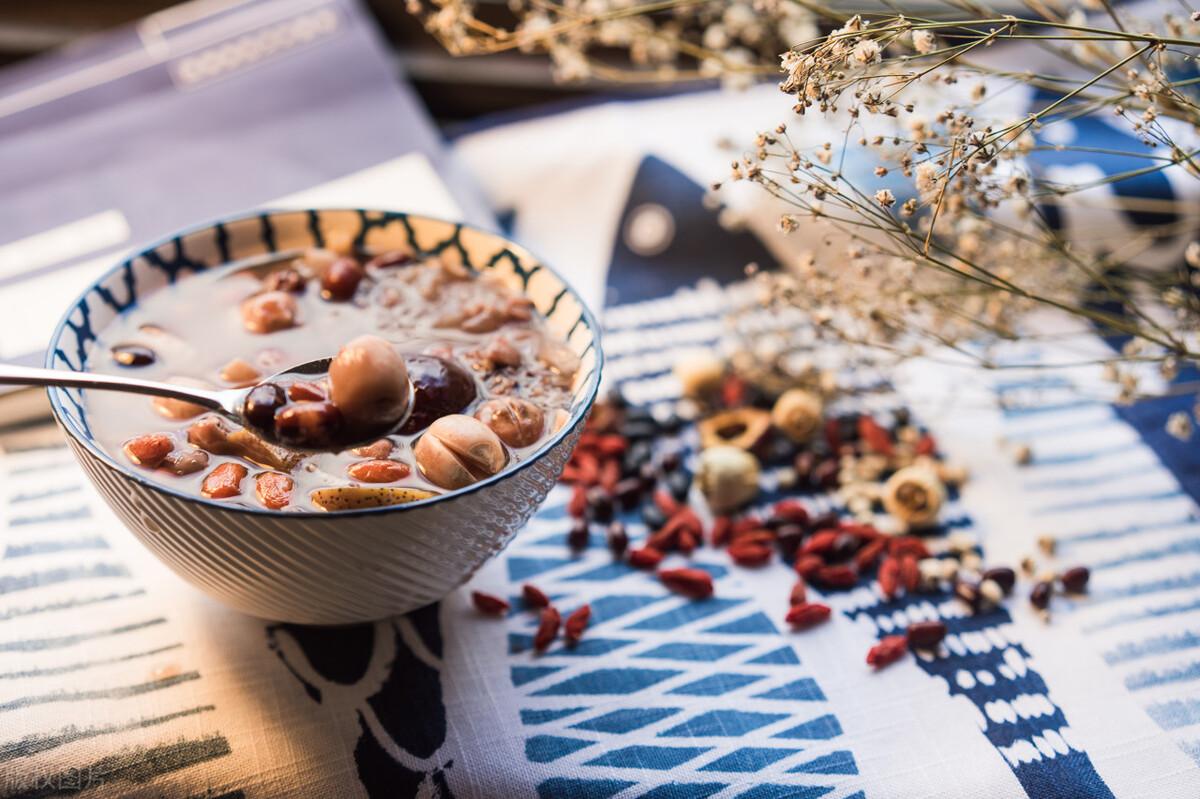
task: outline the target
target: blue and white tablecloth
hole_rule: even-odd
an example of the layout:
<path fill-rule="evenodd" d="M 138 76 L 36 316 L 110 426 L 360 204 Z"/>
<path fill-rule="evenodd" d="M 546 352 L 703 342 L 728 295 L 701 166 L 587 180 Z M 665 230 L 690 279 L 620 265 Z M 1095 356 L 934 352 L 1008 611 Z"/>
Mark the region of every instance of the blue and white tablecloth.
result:
<path fill-rule="evenodd" d="M 531 653 L 534 619 L 519 606 L 504 620 L 482 618 L 461 589 L 438 606 L 376 624 L 332 629 L 263 623 L 214 605 L 158 566 L 101 506 L 60 446 L 6 455 L 0 462 L 3 522 L 0 561 L 0 796 L 388 797 L 599 799 L 843 799 L 1035 797 L 1200 797 L 1200 526 L 1195 501 L 1200 485 L 1195 449 L 1160 435 L 1164 407 L 1120 409 L 1093 397 L 1099 377 L 1087 369 L 985 373 L 916 362 L 895 375 L 896 390 L 973 479 L 943 514 L 947 527 L 976 537 L 989 561 L 1015 563 L 1047 532 L 1059 537 L 1060 563 L 1089 565 L 1094 575 L 1088 598 L 1058 600 L 1048 624 L 1016 598 L 1006 608 L 971 617 L 949 596 L 921 595 L 885 603 L 871 586 L 825 596 L 836 617 L 817 629 L 794 634 L 781 621 L 793 575 L 784 563 L 753 571 L 736 567 L 719 550 L 699 549 L 692 561 L 716 577 L 716 597 L 698 603 L 667 592 L 652 576 L 615 562 L 599 540 L 577 557 L 566 548 L 565 490 L 558 489 L 509 550 L 483 570 L 470 587 L 516 598 L 524 581 L 535 581 L 565 612 L 589 602 L 593 619 L 580 646 Z M 632 105 L 611 104 L 479 131 L 459 138 L 454 150 L 519 237 L 566 273 L 605 314 L 608 375 L 637 403 L 667 402 L 679 391 L 669 367 L 686 348 L 719 346 L 726 284 L 751 260 L 766 264 L 788 257 L 766 230 L 715 226 L 701 187 L 729 161 L 716 138 L 774 125 L 781 109 L 773 88 L 732 97 L 704 93 Z M 942 652 L 871 672 L 863 655 L 877 637 L 924 618 L 944 618 L 951 631 Z M 1007 353 L 1015 361 L 1103 351 L 1107 343 L 1048 318 L 1059 334 L 1034 350 Z M 996 441 L 1030 444 L 1033 463 L 1018 467 Z M 768 474 L 763 503 L 779 497 Z"/>

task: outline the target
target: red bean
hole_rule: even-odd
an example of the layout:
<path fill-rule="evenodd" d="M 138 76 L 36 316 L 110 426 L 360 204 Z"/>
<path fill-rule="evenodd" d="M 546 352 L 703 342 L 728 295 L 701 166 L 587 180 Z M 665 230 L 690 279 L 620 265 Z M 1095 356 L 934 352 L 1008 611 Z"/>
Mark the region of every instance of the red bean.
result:
<path fill-rule="evenodd" d="M 332 301 L 346 301 L 352 298 L 365 274 L 364 270 L 353 258 L 341 257 L 334 261 L 325 272 L 321 279 L 322 295 L 325 299 Z"/>

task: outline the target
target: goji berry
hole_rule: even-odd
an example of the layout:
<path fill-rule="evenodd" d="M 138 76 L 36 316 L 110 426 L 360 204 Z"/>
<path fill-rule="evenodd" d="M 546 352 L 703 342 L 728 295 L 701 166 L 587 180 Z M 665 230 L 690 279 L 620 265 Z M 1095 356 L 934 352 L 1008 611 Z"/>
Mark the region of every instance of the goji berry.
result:
<path fill-rule="evenodd" d="M 927 456 L 936 454 L 937 446 L 935 439 L 930 434 L 924 434 L 917 442 L 914 448 L 915 454 Z"/>
<path fill-rule="evenodd" d="M 839 533 L 835 530 L 820 530 L 808 538 L 801 547 L 802 554 L 822 554 L 830 551 L 833 547 Z"/>
<path fill-rule="evenodd" d="M 728 408 L 740 407 L 745 404 L 748 391 L 748 383 L 736 375 L 727 375 L 722 382 L 720 391 L 721 401 L 724 406 Z"/>
<path fill-rule="evenodd" d="M 897 536 L 890 539 L 889 544 L 889 554 L 896 556 L 911 555 L 919 559 L 930 557 L 931 555 L 926 545 L 921 539 L 911 536 Z"/>
<path fill-rule="evenodd" d="M 634 568 L 645 569 L 655 569 L 662 560 L 664 556 L 662 552 L 650 546 L 644 546 L 637 549 L 631 550 L 628 555 L 629 562 Z"/>
<path fill-rule="evenodd" d="M 694 551 L 698 544 L 697 536 L 693 534 L 691 530 L 687 529 L 682 529 L 679 533 L 676 543 L 678 550 L 685 554 L 690 554 Z"/>
<path fill-rule="evenodd" d="M 765 528 L 752 530 L 748 532 L 734 536 L 731 543 L 736 544 L 774 545 L 777 537 L 775 532 Z"/>
<path fill-rule="evenodd" d="M 770 560 L 772 553 L 771 547 L 758 543 L 747 541 L 737 541 L 728 547 L 727 552 L 734 562 L 744 567 L 756 567 L 764 565 Z"/>
<path fill-rule="evenodd" d="M 916 557 L 910 554 L 905 554 L 899 560 L 899 578 L 900 584 L 904 587 L 907 592 L 914 592 L 920 584 L 920 571 Z"/>
<path fill-rule="evenodd" d="M 536 651 L 541 652 L 545 651 L 557 636 L 561 622 L 560 612 L 552 606 L 546 606 L 541 612 L 538 629 L 535 635 L 533 644 Z"/>
<path fill-rule="evenodd" d="M 622 435 L 613 433 L 599 436 L 595 444 L 596 450 L 603 456 L 609 458 L 615 458 L 624 454 L 628 447 L 628 440 Z"/>
<path fill-rule="evenodd" d="M 646 545 L 661 552 L 667 552 L 675 550 L 678 546 L 679 532 L 677 529 L 670 529 L 665 527 L 649 535 L 646 540 Z"/>
<path fill-rule="evenodd" d="M 509 610 L 510 606 L 506 600 L 496 596 L 478 591 L 474 591 L 471 595 L 472 601 L 476 609 L 480 612 L 486 615 L 497 616 L 502 616 Z"/>
<path fill-rule="evenodd" d="M 599 484 L 610 493 L 614 491 L 621 477 L 620 464 L 617 460 L 611 459 L 603 462 L 598 479 Z"/>
<path fill-rule="evenodd" d="M 763 528 L 763 522 L 755 515 L 750 515 L 744 516 L 732 524 L 731 533 L 731 538 L 735 538 L 750 531 Z"/>
<path fill-rule="evenodd" d="M 842 443 L 839 422 L 837 418 L 831 417 L 826 419 L 824 426 L 824 436 L 829 449 L 833 453 L 839 453 Z"/>
<path fill-rule="evenodd" d="M 870 415 L 860 415 L 857 422 L 859 436 L 870 451 L 889 456 L 894 455 L 894 449 L 891 437 L 887 430 L 880 425 Z"/>
<path fill-rule="evenodd" d="M 732 520 L 727 516 L 717 516 L 714 522 L 710 536 L 711 545 L 715 547 L 720 547 L 725 545 L 730 538 L 733 526 Z"/>
<path fill-rule="evenodd" d="M 933 649 L 944 639 L 947 633 L 947 626 L 943 621 L 930 621 L 916 622 L 909 625 L 906 631 L 907 642 L 911 647 L 921 649 Z"/>
<path fill-rule="evenodd" d="M 810 517 L 807 507 L 799 500 L 790 498 L 776 502 L 771 509 L 771 515 L 772 519 L 806 525 L 809 521 Z"/>
<path fill-rule="evenodd" d="M 869 665 L 877 669 L 883 668 L 901 658 L 907 650 L 907 638 L 903 635 L 893 635 L 885 637 L 869 649 L 866 660 Z"/>
<path fill-rule="evenodd" d="M 843 532 L 851 534 L 866 541 L 874 541 L 883 537 L 882 533 L 872 525 L 854 522 L 838 522 L 838 529 Z"/>
<path fill-rule="evenodd" d="M 265 507 L 278 510 L 290 504 L 294 482 L 290 476 L 279 472 L 262 472 L 255 476 L 255 484 L 256 496 Z"/>
<path fill-rule="evenodd" d="M 523 585 L 522 590 L 522 596 L 524 604 L 529 608 L 534 609 L 538 609 L 546 607 L 550 605 L 550 600 L 546 594 L 541 590 L 533 585 L 528 583 Z"/>
<path fill-rule="evenodd" d="M 877 576 L 881 591 L 886 598 L 890 599 L 896 596 L 900 583 L 900 563 L 897 558 L 889 556 L 884 558 L 878 569 Z"/>
<path fill-rule="evenodd" d="M 803 578 L 799 578 L 791 590 L 789 597 L 789 605 L 793 606 L 805 604 L 807 600 L 807 587 Z"/>
<path fill-rule="evenodd" d="M 347 469 L 348 475 L 355 480 L 367 483 L 379 483 L 394 482 L 408 476 L 412 469 L 406 464 L 398 461 L 383 459 L 372 459 L 351 464 Z"/>
<path fill-rule="evenodd" d="M 564 638 L 568 646 L 574 646 L 580 639 L 590 620 L 590 607 L 587 603 L 579 607 L 568 616 L 564 625 Z"/>
<path fill-rule="evenodd" d="M 887 545 L 886 539 L 880 538 L 867 543 L 855 556 L 855 564 L 860 572 L 865 572 L 872 568 L 882 555 Z"/>
<path fill-rule="evenodd" d="M 794 627 L 803 629 L 823 622 L 829 619 L 831 615 L 831 610 L 827 605 L 816 603 L 801 603 L 791 607 L 786 616 L 787 623 Z"/>
<path fill-rule="evenodd" d="M 571 497 L 567 504 L 567 508 L 568 514 L 574 518 L 580 519 L 584 517 L 587 509 L 587 488 L 581 483 L 577 483 L 573 488 Z"/>
<path fill-rule="evenodd" d="M 221 499 L 241 495 L 240 483 L 248 475 L 248 469 L 242 464 L 231 462 L 227 462 L 219 465 L 204 478 L 201 488 L 202 495 L 209 498 Z"/>
<path fill-rule="evenodd" d="M 711 575 L 705 570 L 693 568 L 672 569 L 660 570 L 658 574 L 660 581 L 671 590 L 696 599 L 707 598 L 713 594 L 714 588 Z"/>
<path fill-rule="evenodd" d="M 123 447 L 125 454 L 134 464 L 151 468 L 159 466 L 175 446 L 171 437 L 165 434 L 146 434 L 134 438 L 126 442 Z"/>
<path fill-rule="evenodd" d="M 823 566 L 811 577 L 812 581 L 826 588 L 835 589 L 850 589 L 857 583 L 857 574 L 850 566 L 840 565 L 834 566 Z"/>
<path fill-rule="evenodd" d="M 653 500 L 656 506 L 669 518 L 679 511 L 680 507 L 679 503 L 669 492 L 664 489 L 654 491 Z"/>
<path fill-rule="evenodd" d="M 816 555 L 802 555 L 795 560 L 794 567 L 796 572 L 803 578 L 810 579 L 821 569 L 825 566 L 823 559 Z"/>

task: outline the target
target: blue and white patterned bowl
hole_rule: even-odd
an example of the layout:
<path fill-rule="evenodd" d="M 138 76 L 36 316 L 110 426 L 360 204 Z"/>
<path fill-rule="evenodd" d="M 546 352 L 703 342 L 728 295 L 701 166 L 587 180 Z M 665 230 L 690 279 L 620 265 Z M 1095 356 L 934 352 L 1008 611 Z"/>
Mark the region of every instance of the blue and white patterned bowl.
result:
<path fill-rule="evenodd" d="M 77 458 L 113 510 L 158 558 L 189 582 L 220 601 L 254 616 L 298 623 L 335 624 L 374 620 L 435 602 L 462 583 L 509 542 L 545 498 L 568 460 L 598 389 L 602 360 L 597 322 L 561 277 L 520 247 L 498 235 L 456 223 L 393 212 L 354 210 L 279 211 L 241 216 L 184 232 L 141 252 L 104 274 L 73 304 L 56 329 L 48 349 L 47 366 L 84 372 L 99 330 L 146 296 L 201 270 L 237 259 L 320 245 L 334 232 L 352 234 L 359 245 L 374 250 L 404 249 L 458 260 L 476 270 L 493 272 L 530 299 L 582 360 L 569 421 L 532 456 L 494 477 L 438 497 L 400 506 L 328 513 L 282 513 L 232 506 L 177 491 L 152 481 L 102 450 L 91 432 L 85 391 L 51 388 L 49 400 Z"/>

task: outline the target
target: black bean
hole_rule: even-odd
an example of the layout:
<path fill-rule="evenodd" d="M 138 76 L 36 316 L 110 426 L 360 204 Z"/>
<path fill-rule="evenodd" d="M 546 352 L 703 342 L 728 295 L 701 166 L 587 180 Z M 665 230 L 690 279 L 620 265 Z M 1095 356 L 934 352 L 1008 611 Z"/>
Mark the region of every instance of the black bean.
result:
<path fill-rule="evenodd" d="M 110 352 L 112 359 L 121 366 L 128 367 L 141 367 L 153 364 L 156 360 L 156 353 L 151 349 L 140 344 L 126 343 L 113 346 Z"/>
<path fill-rule="evenodd" d="M 839 514 L 835 511 L 830 510 L 810 518 L 807 527 L 810 532 L 815 532 L 819 530 L 832 529 L 837 529 L 840 518 Z"/>
<path fill-rule="evenodd" d="M 589 526 L 586 520 L 582 519 L 575 519 L 567 535 L 567 541 L 570 549 L 577 552 L 584 550 L 588 547 L 590 539 L 590 533 Z"/>
<path fill-rule="evenodd" d="M 691 475 L 684 471 L 680 470 L 672 473 L 666 478 L 666 485 L 673 497 L 681 502 L 686 500 L 690 491 L 692 480 Z"/>
<path fill-rule="evenodd" d="M 1033 606 L 1040 610 L 1045 610 L 1049 606 L 1053 591 L 1051 583 L 1043 581 L 1035 584 L 1030 594 L 1030 601 Z"/>
<path fill-rule="evenodd" d="M 1000 586 L 1006 596 L 1010 594 L 1014 587 L 1016 579 L 1016 573 L 1012 568 L 1006 567 L 996 567 L 986 570 L 983 575 L 983 578 L 992 580 Z"/>
<path fill-rule="evenodd" d="M 893 419 L 895 427 L 903 427 L 909 425 L 911 418 L 911 412 L 906 408 L 899 408 L 893 412 Z"/>
<path fill-rule="evenodd" d="M 793 560 L 806 535 L 806 530 L 802 525 L 794 523 L 785 523 L 775 528 L 778 543 L 782 556 L 787 560 Z"/>
<path fill-rule="evenodd" d="M 837 562 L 843 562 L 849 560 L 857 551 L 861 544 L 861 539 L 853 534 L 847 533 L 841 533 L 835 539 L 832 547 L 829 553 L 830 560 Z"/>
<path fill-rule="evenodd" d="M 627 475 L 637 475 L 642 466 L 651 460 L 653 453 L 652 444 L 647 440 L 633 441 L 622 457 L 622 474 Z"/>
<path fill-rule="evenodd" d="M 685 424 L 685 420 L 676 413 L 672 413 L 660 423 L 660 428 L 664 433 L 673 435 L 679 432 Z"/>
<path fill-rule="evenodd" d="M 857 441 L 859 437 L 858 428 L 858 416 L 852 414 L 838 417 L 837 422 L 838 435 L 841 442 L 846 443 Z"/>
<path fill-rule="evenodd" d="M 276 383 L 262 383 L 252 388 L 247 394 L 243 407 L 243 414 L 248 423 L 259 430 L 273 430 L 276 411 L 288 402 L 284 389 Z"/>
<path fill-rule="evenodd" d="M 1089 570 L 1085 567 L 1081 566 L 1077 566 L 1067 570 L 1060 575 L 1060 579 L 1066 591 L 1072 593 L 1082 593 L 1086 592 L 1090 574 Z"/>
<path fill-rule="evenodd" d="M 622 510 L 627 511 L 633 510 L 640 502 L 644 491 L 641 479 L 633 477 L 618 482 L 614 488 L 614 492 Z"/>
<path fill-rule="evenodd" d="M 654 490 L 657 484 L 658 476 L 657 470 L 653 463 L 647 462 L 640 467 L 637 474 L 642 486 L 644 492 L 649 492 Z"/>
<path fill-rule="evenodd" d="M 682 457 L 678 451 L 665 454 L 660 461 L 660 467 L 664 473 L 670 473 L 676 471 L 682 463 Z"/>
<path fill-rule="evenodd" d="M 642 507 L 641 516 L 642 520 L 650 530 L 657 530 L 667 523 L 667 516 L 655 503 L 648 503 Z"/>
<path fill-rule="evenodd" d="M 623 556 L 629 545 L 629 539 L 624 524 L 619 521 L 613 521 L 606 530 L 606 537 L 607 543 L 614 556 L 619 558 Z"/>
<path fill-rule="evenodd" d="M 627 421 L 620 426 L 620 433 L 632 441 L 652 439 L 658 436 L 659 432 L 658 426 L 653 420 L 647 421 Z"/>
<path fill-rule="evenodd" d="M 836 488 L 839 482 L 838 477 L 839 477 L 840 467 L 836 459 L 830 458 L 819 463 L 814 469 L 812 475 L 813 484 L 822 488 L 829 489 Z"/>
<path fill-rule="evenodd" d="M 613 520 L 614 506 L 612 495 L 602 487 L 596 486 L 589 490 L 587 494 L 587 500 L 588 514 L 591 519 L 597 522 L 606 524 Z"/>

